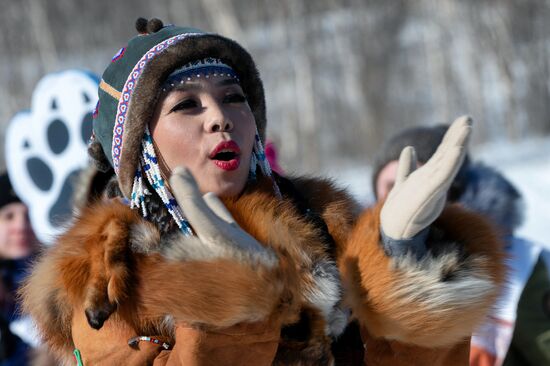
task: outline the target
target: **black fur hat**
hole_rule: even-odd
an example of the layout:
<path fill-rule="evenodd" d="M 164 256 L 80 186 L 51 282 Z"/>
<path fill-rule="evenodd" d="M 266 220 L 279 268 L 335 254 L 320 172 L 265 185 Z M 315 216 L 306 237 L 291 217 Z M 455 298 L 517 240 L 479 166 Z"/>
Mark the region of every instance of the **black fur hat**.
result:
<path fill-rule="evenodd" d="M 4 206 L 12 203 L 21 202 L 21 201 L 14 191 L 9 178 L 8 174 L 4 172 L 4 173 L 0 174 L 0 208 L 4 207 Z"/>
<path fill-rule="evenodd" d="M 159 19 L 146 20 L 141 18 L 136 21 L 136 28 L 139 34 L 115 55 L 103 75 L 99 87 L 99 100 L 94 117 L 94 131 L 89 151 L 98 169 L 104 171 L 114 167 L 120 188 L 125 197 L 130 198 L 145 126 L 151 119 L 161 92 L 161 85 L 172 71 L 190 62 L 208 57 L 219 59 L 232 68 L 236 73 L 254 116 L 261 140 L 265 138 L 266 117 L 263 85 L 253 59 L 247 51 L 234 41 L 216 34 L 206 33 L 198 29 L 177 27 L 172 25 L 164 26 Z"/>
<path fill-rule="evenodd" d="M 410 146 L 415 148 L 418 162 L 423 164 L 428 161 L 437 149 L 450 125 L 441 124 L 430 127 L 415 127 L 406 129 L 400 132 L 388 140 L 378 154 L 373 167 L 372 182 L 373 192 L 376 197 L 376 183 L 378 176 L 383 168 L 390 162 L 399 160 L 400 153 L 405 147 Z M 464 188 L 467 168 L 469 164 L 469 158 L 467 154 L 463 163 L 449 191 L 449 200 L 454 201 L 459 197 Z"/>

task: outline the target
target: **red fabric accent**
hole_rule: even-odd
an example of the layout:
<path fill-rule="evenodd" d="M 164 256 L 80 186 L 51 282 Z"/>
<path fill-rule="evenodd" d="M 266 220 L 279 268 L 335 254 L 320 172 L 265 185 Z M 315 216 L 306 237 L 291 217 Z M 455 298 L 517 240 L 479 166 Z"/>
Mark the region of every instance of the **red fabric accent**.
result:
<path fill-rule="evenodd" d="M 283 170 L 280 166 L 278 162 L 278 157 L 277 150 L 273 142 L 267 139 L 264 149 L 266 157 L 269 163 L 272 170 L 273 171 L 280 175 L 284 175 L 284 171 Z"/>
<path fill-rule="evenodd" d="M 470 350 L 470 366 L 497 366 L 497 360 L 496 356 L 490 353 L 485 349 L 476 346 L 472 346 Z"/>

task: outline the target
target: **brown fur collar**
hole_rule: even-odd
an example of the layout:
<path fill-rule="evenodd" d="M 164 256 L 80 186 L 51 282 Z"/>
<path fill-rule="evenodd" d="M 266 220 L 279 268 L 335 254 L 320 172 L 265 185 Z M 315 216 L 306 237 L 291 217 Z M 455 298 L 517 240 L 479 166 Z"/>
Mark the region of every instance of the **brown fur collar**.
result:
<path fill-rule="evenodd" d="M 98 329 L 113 311 L 139 334 L 159 334 L 169 339 L 173 336 L 173 323 L 182 321 L 206 327 L 226 327 L 244 321 L 255 321 L 268 318 L 289 325 L 306 316 L 310 327 L 309 338 L 298 342 L 290 338 L 287 344 L 314 358 L 309 364 L 317 364 L 323 358 L 330 364 L 330 319 L 339 316 L 344 325 L 346 320 L 335 307 L 341 296 L 338 273 L 334 263 L 328 255 L 318 230 L 298 215 L 291 201 L 275 199 L 270 190 L 260 185 L 236 199 L 224 201 L 241 227 L 277 253 L 277 265 L 256 260 L 234 248 L 205 249 L 196 238 L 186 238 L 179 235 L 162 237 L 155 226 L 143 220 L 138 213 L 116 201 L 95 204 L 81 210 L 72 228 L 60 238 L 57 244 L 42 255 L 22 289 L 23 309 L 34 317 L 45 341 L 59 354 L 68 354 L 72 351 L 71 320 L 74 309 L 84 309 L 90 325 Z M 285 345 L 283 341 L 280 350 L 284 355 Z M 219 272 L 224 274 L 221 282 Z"/>

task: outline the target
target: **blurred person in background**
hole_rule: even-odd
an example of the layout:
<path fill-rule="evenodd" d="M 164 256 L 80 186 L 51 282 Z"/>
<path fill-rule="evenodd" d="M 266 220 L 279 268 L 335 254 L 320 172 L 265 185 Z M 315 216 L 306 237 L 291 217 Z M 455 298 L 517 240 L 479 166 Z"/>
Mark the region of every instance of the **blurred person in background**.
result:
<path fill-rule="evenodd" d="M 26 365 L 30 347 L 17 336 L 12 333 L 22 326 L 25 321 L 18 312 L 16 301 L 16 292 L 28 269 L 29 261 L 38 249 L 38 242 L 29 221 L 27 205 L 23 204 L 14 191 L 7 173 L 1 173 L 0 178 L 0 303 L 1 308 L 0 319 L 1 332 L 0 337 L 0 365 Z"/>
<path fill-rule="evenodd" d="M 524 215 L 524 205 L 521 194 L 514 185 L 496 170 L 482 163 L 473 163 L 467 155 L 448 193 L 448 200 L 453 203 L 457 203 L 486 217 L 495 225 L 505 240 L 505 249 L 508 255 L 509 272 L 505 288 L 496 306 L 485 322 L 473 335 L 470 359 L 470 366 L 550 366 L 550 314 L 547 310 L 550 291 L 550 276 L 545 258 L 549 253 L 542 246 L 514 235 L 515 230 L 522 226 Z M 421 166 L 432 157 L 448 128 L 447 124 L 430 127 L 415 127 L 401 131 L 387 141 L 377 157 L 373 170 L 372 185 L 377 201 L 385 198 L 395 183 L 399 155 L 401 150 L 407 146 L 413 146 L 417 153 L 418 162 Z"/>
<path fill-rule="evenodd" d="M 473 121 L 465 116 L 457 119 L 446 135 L 438 157 L 414 173 L 410 148 L 402 153 L 399 185 L 392 190 L 392 199 L 363 211 L 348 193 L 322 178 L 282 177 L 272 172 L 265 155 L 266 107 L 262 81 L 251 55 L 234 41 L 215 34 L 141 18 L 136 23 L 137 34 L 112 59 L 102 77 L 89 152 L 92 159 L 78 212 L 65 234 L 37 262 L 23 290 L 24 309 L 34 317 L 45 341 L 62 359 L 71 360 L 73 353 L 82 364 L 169 365 L 333 365 L 332 343 L 355 318 L 364 343 L 356 345 L 368 366 L 462 366 L 468 363 L 469 336 L 496 298 L 504 273 L 501 247 L 493 230 L 482 218 L 459 208 L 445 207 L 445 195 L 462 161 Z"/>
<path fill-rule="evenodd" d="M 29 219 L 27 206 L 18 198 L 13 189 L 7 173 L 0 174 L 0 224 L 0 258 L 5 261 L 25 261 L 37 252 L 38 246 L 38 242 L 31 225 Z"/>

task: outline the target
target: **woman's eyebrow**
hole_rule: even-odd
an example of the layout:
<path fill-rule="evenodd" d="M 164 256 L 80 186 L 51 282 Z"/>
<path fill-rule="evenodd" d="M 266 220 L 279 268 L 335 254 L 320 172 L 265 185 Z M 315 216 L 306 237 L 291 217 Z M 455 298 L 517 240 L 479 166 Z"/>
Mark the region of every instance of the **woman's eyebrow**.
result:
<path fill-rule="evenodd" d="M 224 79 L 216 83 L 216 86 L 223 86 L 236 85 L 240 85 L 237 79 L 235 78 L 226 78 L 228 79 Z"/>

